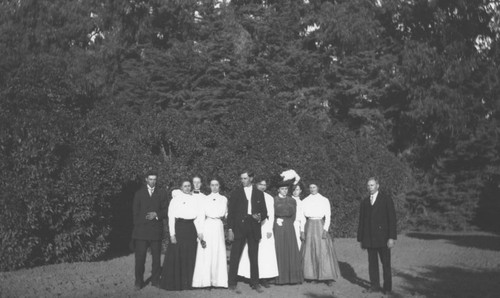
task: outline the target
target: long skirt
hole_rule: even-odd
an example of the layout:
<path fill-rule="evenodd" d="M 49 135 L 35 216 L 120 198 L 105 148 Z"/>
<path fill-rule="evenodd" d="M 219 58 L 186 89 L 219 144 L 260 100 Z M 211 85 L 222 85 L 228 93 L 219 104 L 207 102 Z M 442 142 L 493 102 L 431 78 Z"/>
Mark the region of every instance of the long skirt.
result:
<path fill-rule="evenodd" d="M 305 234 L 306 240 L 302 247 L 303 266 L 304 278 L 308 280 L 337 280 L 340 275 L 340 272 L 337 257 L 334 248 L 332 238 L 328 232 L 326 239 L 322 239 L 324 221 L 321 219 L 307 219 L 305 227 Z"/>
<path fill-rule="evenodd" d="M 220 219 L 207 218 L 204 223 L 203 234 L 206 245 L 203 249 L 199 240 L 198 245 L 192 287 L 228 287 L 228 281 L 227 262 L 225 240 L 224 235 L 223 224 Z"/>
<path fill-rule="evenodd" d="M 300 222 L 296 220 L 294 223 L 295 232 L 297 241 L 297 243 L 299 251 L 301 250 L 302 242 L 300 238 Z"/>
<path fill-rule="evenodd" d="M 279 226 L 277 222 L 278 219 L 275 220 L 273 228 L 275 239 L 275 244 L 278 266 L 279 275 L 276 279 L 276 284 L 295 284 L 303 282 L 303 275 L 301 257 L 297 244 L 296 236 L 294 226 L 294 222 L 292 218 L 282 218 L 283 222 Z"/>
<path fill-rule="evenodd" d="M 264 231 L 262 231 L 262 237 L 259 243 L 258 258 L 259 278 L 262 279 L 273 278 L 278 276 L 278 267 L 276 253 L 274 233 L 270 238 L 267 238 L 267 233 Z M 248 254 L 248 244 L 245 244 L 241 257 L 238 269 L 238 275 L 250 279 L 250 262 Z"/>
<path fill-rule="evenodd" d="M 169 243 L 162 268 L 162 273 L 160 279 L 160 288 L 167 290 L 184 290 L 191 289 L 197 249 L 197 234 L 196 229 L 192 220 L 176 219 L 175 226 L 175 230 L 177 243 L 175 244 Z"/>

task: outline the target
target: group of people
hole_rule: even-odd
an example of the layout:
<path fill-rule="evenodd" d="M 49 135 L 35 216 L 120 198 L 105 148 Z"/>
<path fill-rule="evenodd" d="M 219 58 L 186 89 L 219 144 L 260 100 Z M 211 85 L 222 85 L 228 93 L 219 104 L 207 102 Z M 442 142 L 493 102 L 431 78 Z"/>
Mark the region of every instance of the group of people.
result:
<path fill-rule="evenodd" d="M 152 285 L 167 290 L 182 290 L 213 287 L 228 288 L 239 293 L 237 286 L 238 276 L 249 279 L 251 288 L 260 293 L 272 283 L 279 285 L 290 284 L 301 284 L 304 280 L 331 283 L 339 278 L 340 272 L 332 238 L 329 232 L 331 216 L 330 201 L 320 194 L 318 183 L 308 183 L 309 195 L 301 200 L 305 188 L 296 172 L 290 169 L 282 173 L 275 198 L 266 192 L 270 180 L 263 178 L 254 178 L 253 172 L 245 171 L 240 174 L 241 185 L 230 194 L 229 199 L 219 193 L 221 186 L 221 179 L 215 178 L 209 181 L 211 193 L 206 195 L 200 191 L 202 182 L 200 177 L 182 180 L 178 189 L 172 190 L 172 198 L 167 208 L 167 194 L 165 190 L 156 188 L 157 173 L 147 173 L 146 186 L 136 193 L 133 204 L 134 228 L 132 236 L 135 250 L 135 288 L 140 289 L 145 285 L 143 280 L 147 247 L 152 253 Z M 361 203 L 358 236 L 362 248 L 368 248 L 370 279 L 372 283 L 371 291 L 391 291 L 390 250 L 396 238 L 394 205 L 389 197 L 378 195 L 378 181 L 374 178 L 369 178 L 368 187 L 371 194 L 367 205 L 365 200 Z M 163 219 L 168 219 L 170 239 L 162 267 L 160 262 Z M 378 259 L 380 255 L 384 271 L 384 289 L 379 286 Z M 232 244 L 228 269 L 226 251 L 226 239 Z M 227 220 L 227 238 L 224 232 L 223 218 Z M 389 240 L 381 246 L 379 238 Z M 382 202 L 375 206 L 375 200 Z"/>

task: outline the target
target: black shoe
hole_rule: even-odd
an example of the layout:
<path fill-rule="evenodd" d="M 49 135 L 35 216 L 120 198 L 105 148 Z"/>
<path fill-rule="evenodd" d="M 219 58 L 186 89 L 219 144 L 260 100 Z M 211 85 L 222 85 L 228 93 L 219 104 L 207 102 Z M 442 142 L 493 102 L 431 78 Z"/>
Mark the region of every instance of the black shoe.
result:
<path fill-rule="evenodd" d="M 270 288 L 270 285 L 268 281 L 267 280 L 263 280 L 262 279 L 261 284 L 264 288 Z"/>
<path fill-rule="evenodd" d="M 135 282 L 134 286 L 134 290 L 137 291 L 141 290 L 142 288 L 142 283 L 140 282 Z"/>
<path fill-rule="evenodd" d="M 153 282 L 150 284 L 154 287 L 159 288 L 159 282 Z"/>
<path fill-rule="evenodd" d="M 325 284 L 329 287 L 331 287 L 333 284 L 333 282 L 331 281 L 326 281 Z"/>
<path fill-rule="evenodd" d="M 229 285 L 228 288 L 229 290 L 235 292 L 237 294 L 241 294 L 241 292 L 237 287 L 236 285 Z"/>
<path fill-rule="evenodd" d="M 263 293 L 264 291 L 260 285 L 261 284 L 255 284 L 257 285 L 252 285 L 251 288 L 257 292 L 259 293 Z"/>
<path fill-rule="evenodd" d="M 382 292 L 382 289 L 379 287 L 371 287 L 369 288 L 363 292 L 367 293 L 373 293 Z"/>

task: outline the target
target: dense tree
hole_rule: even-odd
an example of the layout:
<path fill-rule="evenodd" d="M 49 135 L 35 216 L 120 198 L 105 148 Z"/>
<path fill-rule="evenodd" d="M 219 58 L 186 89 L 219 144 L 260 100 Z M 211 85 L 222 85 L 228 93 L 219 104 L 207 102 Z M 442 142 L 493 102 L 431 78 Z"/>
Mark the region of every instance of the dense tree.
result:
<path fill-rule="evenodd" d="M 500 178 L 498 124 L 500 118 L 499 89 L 499 13 L 494 1 L 403 1 L 395 0 L 373 1 L 176 1 L 165 0 L 73 1 L 3 1 L 0 5 L 0 153 L 1 220 L 0 268 L 4 270 L 46 263 L 98 259 L 114 248 L 126 246 L 131 227 L 130 206 L 132 195 L 142 182 L 142 173 L 151 168 L 160 170 L 160 187 L 175 187 L 178 178 L 199 174 L 204 177 L 221 176 L 228 192 L 237 185 L 237 171 L 246 166 L 260 174 L 274 175 L 288 168 L 296 169 L 306 181 L 316 179 L 332 204 L 332 232 L 338 236 L 352 236 L 357 222 L 357 208 L 368 176 L 379 176 L 384 190 L 393 194 L 401 227 L 447 229 L 466 229 L 473 220 L 482 227 L 497 226 L 498 197 Z"/>

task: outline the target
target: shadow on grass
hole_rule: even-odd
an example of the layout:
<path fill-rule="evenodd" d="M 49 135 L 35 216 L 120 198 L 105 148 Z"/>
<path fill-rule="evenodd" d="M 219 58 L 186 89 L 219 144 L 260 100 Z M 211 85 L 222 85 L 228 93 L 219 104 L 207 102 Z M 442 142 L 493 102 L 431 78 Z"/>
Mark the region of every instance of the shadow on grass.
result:
<path fill-rule="evenodd" d="M 405 292 L 414 295 L 429 297 L 474 297 L 489 298 L 498 297 L 500 290 L 500 268 L 498 271 L 478 270 L 453 267 L 445 267 L 429 266 L 424 268 L 427 272 L 416 275 L 396 271 L 393 275 L 404 279 L 403 288 Z"/>
<path fill-rule="evenodd" d="M 455 245 L 465 247 L 471 247 L 485 250 L 489 250 L 500 251 L 500 236 L 492 234 L 490 235 L 485 234 L 483 235 L 473 234 L 469 235 L 465 234 L 450 234 L 436 233 L 414 232 L 405 234 L 409 237 L 425 240 L 446 240 Z"/>
<path fill-rule="evenodd" d="M 340 272 L 342 277 L 351 283 L 359 286 L 365 289 L 369 289 L 370 285 L 369 281 L 359 278 L 351 265 L 345 262 L 339 262 Z"/>
<path fill-rule="evenodd" d="M 304 295 L 305 297 L 314 298 L 334 298 L 338 297 L 333 294 L 333 291 L 331 295 L 322 294 L 306 293 Z"/>

